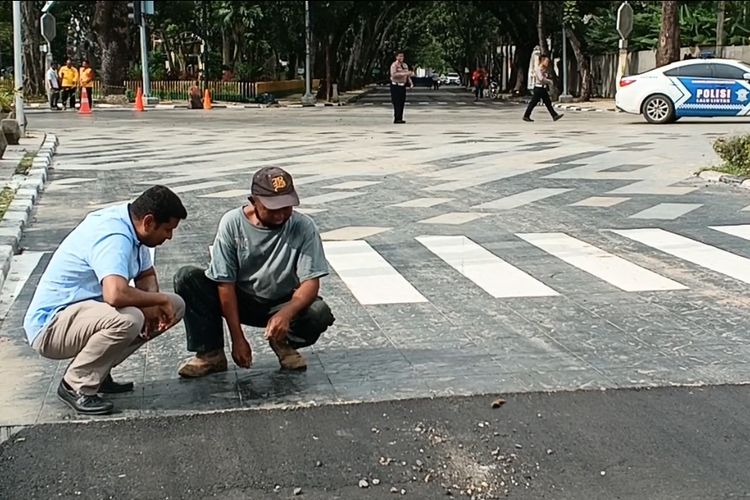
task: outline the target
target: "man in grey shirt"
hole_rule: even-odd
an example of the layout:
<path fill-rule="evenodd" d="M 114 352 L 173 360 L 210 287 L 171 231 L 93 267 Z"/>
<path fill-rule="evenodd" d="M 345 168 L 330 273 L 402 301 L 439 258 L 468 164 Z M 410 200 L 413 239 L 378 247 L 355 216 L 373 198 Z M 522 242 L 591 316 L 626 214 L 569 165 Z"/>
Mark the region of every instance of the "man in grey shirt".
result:
<path fill-rule="evenodd" d="M 227 212 L 221 219 L 211 252 L 211 260 L 207 270 L 192 266 L 182 267 L 174 276 L 174 289 L 186 302 L 185 322 L 188 350 L 197 354 L 181 366 L 178 373 L 184 377 L 199 377 L 227 369 L 222 321 L 226 320 L 232 343 L 232 357 L 238 366 L 248 369 L 252 362 L 252 350 L 242 330 L 242 324 L 265 328 L 265 337 L 278 357 L 283 369 L 306 370 L 306 362 L 296 349 L 314 344 L 320 336 L 334 321 L 330 308 L 318 295 L 320 278 L 329 273 L 319 232 L 311 218 L 292 209 L 299 201 L 291 175 L 281 168 L 265 167 L 256 172 L 252 181 L 250 203 Z"/>

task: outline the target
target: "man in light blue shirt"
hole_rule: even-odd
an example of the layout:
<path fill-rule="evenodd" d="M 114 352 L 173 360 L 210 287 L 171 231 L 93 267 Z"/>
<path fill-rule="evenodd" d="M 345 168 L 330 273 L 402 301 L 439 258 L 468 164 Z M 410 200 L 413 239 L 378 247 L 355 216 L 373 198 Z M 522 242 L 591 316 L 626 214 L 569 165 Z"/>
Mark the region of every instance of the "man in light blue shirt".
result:
<path fill-rule="evenodd" d="M 29 344 L 43 356 L 52 359 L 73 358 L 57 390 L 59 398 L 81 414 L 108 414 L 114 409 L 112 403 L 99 397 L 98 393 L 114 393 L 132 390 L 132 383 L 118 384 L 111 379 L 110 371 L 134 352 L 144 343 L 170 328 L 183 318 L 185 306 L 183 300 L 175 294 L 160 292 L 150 250 L 170 239 L 179 222 L 188 216 L 178 196 L 166 187 L 154 186 L 143 193 L 132 203 L 119 205 L 91 213 L 65 238 L 53 255 L 39 283 L 24 320 L 24 327 Z M 136 287 L 129 286 L 132 279 Z"/>

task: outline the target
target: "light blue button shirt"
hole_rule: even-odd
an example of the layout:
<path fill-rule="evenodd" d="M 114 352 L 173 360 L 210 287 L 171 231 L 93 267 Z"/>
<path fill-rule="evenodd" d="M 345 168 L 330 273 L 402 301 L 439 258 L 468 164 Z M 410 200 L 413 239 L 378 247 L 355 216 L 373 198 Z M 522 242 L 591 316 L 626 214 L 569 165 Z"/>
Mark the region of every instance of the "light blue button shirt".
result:
<path fill-rule="evenodd" d="M 151 255 L 147 247 L 139 242 L 130 217 L 128 203 L 92 212 L 64 239 L 53 255 L 38 285 L 24 320 L 24 327 L 29 343 L 33 342 L 59 311 L 72 304 L 88 300 L 103 301 L 102 279 L 110 275 L 118 275 L 130 281 L 153 266 Z"/>

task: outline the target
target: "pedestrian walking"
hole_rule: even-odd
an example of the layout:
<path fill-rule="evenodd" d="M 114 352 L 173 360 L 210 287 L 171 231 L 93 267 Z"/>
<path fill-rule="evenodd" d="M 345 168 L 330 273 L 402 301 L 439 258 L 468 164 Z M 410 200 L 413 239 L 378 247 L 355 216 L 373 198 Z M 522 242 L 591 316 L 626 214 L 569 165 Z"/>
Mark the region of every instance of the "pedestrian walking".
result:
<path fill-rule="evenodd" d="M 88 60 L 83 60 L 82 65 L 79 71 L 79 84 L 81 89 L 86 88 L 86 90 L 89 107 L 91 109 L 93 105 L 93 91 L 94 71 L 90 66 Z M 81 100 L 83 97 L 83 91 L 81 90 Z"/>
<path fill-rule="evenodd" d="M 65 65 L 59 70 L 59 74 L 62 92 L 63 109 L 67 109 L 69 103 L 71 109 L 75 109 L 76 94 L 79 78 L 79 74 L 75 67 L 72 66 L 72 61 L 68 58 Z"/>
<path fill-rule="evenodd" d="M 404 63 L 404 53 L 399 51 L 396 55 L 396 59 L 391 65 L 389 73 L 391 82 L 390 87 L 391 99 L 394 110 L 394 124 L 401 124 L 406 123 L 403 119 L 403 114 L 406 98 L 406 87 L 413 88 L 413 83 L 411 79 L 414 73 L 408 69 L 408 65 Z"/>
<path fill-rule="evenodd" d="M 166 187 L 154 185 L 132 202 L 92 212 L 64 239 L 53 255 L 39 282 L 24 319 L 24 328 L 29 344 L 43 357 L 56 360 L 73 358 L 62 378 L 57 390 L 58 397 L 78 413 L 98 415 L 112 413 L 113 403 L 100 398 L 99 393 L 121 393 L 133 390 L 133 383 L 115 383 L 110 372 L 144 344 L 170 328 L 183 318 L 185 304 L 178 295 L 161 291 L 149 249 L 160 245 L 170 239 L 179 222 L 188 216 L 178 196 Z"/>
<path fill-rule="evenodd" d="M 306 370 L 306 359 L 296 350 L 314 344 L 334 320 L 329 306 L 319 297 L 320 279 L 329 273 L 318 228 L 309 216 L 292 210 L 300 203 L 291 175 L 279 167 L 265 167 L 254 173 L 248 204 L 225 213 L 220 222 L 212 248 L 208 269 L 189 265 L 179 269 L 174 278 L 174 289 L 186 302 L 185 326 L 188 350 L 197 353 L 179 368 L 178 372 L 181 377 L 193 378 L 227 370 L 222 319 L 226 322 L 232 343 L 231 352 L 234 362 L 240 367 L 249 368 L 252 362 L 252 349 L 243 332 L 242 325 L 265 328 L 265 338 L 276 355 L 282 368 L 288 370 Z"/>
<path fill-rule="evenodd" d="M 487 78 L 487 74 L 482 65 L 479 65 L 475 70 L 472 75 L 472 80 L 474 87 L 475 102 L 484 97 L 483 92 Z"/>
<path fill-rule="evenodd" d="M 45 80 L 48 93 L 50 108 L 54 110 L 59 110 L 58 106 L 58 102 L 60 98 L 60 88 L 58 74 L 58 64 L 53 62 L 47 71 Z"/>
<path fill-rule="evenodd" d="M 554 121 L 556 121 L 563 117 L 563 113 L 557 113 L 553 107 L 548 90 L 549 86 L 553 83 L 549 78 L 549 72 L 550 58 L 545 55 L 541 55 L 539 64 L 534 72 L 534 82 L 533 95 L 523 116 L 523 120 L 529 122 L 534 122 L 531 118 L 532 112 L 539 102 L 543 101 Z"/>

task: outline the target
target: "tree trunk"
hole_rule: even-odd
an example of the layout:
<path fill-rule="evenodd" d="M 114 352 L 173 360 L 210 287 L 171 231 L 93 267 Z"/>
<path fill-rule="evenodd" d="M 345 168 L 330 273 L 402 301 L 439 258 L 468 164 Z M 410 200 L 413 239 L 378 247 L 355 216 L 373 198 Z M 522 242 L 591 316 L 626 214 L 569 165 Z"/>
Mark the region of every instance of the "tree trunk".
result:
<path fill-rule="evenodd" d="M 326 100 L 330 102 L 332 95 L 332 75 L 331 56 L 332 34 L 328 39 L 325 48 L 325 63 L 326 85 Z"/>
<path fill-rule="evenodd" d="M 580 83 L 580 93 L 579 95 L 580 101 L 590 101 L 592 89 L 591 86 L 591 72 L 588 57 L 583 53 L 580 41 L 572 29 L 569 28 L 565 30 L 574 52 L 576 58 Z"/>
<path fill-rule="evenodd" d="M 546 34 L 544 28 L 544 11 L 543 6 L 544 2 L 540 0 L 541 1 L 537 1 L 537 29 L 538 45 L 540 49 L 540 55 L 545 55 L 549 56 L 549 48 L 547 44 Z"/>
<path fill-rule="evenodd" d="M 231 38 L 229 34 L 225 28 L 221 30 L 222 42 L 222 64 L 226 66 L 232 66 Z"/>
<path fill-rule="evenodd" d="M 45 70 L 45 54 L 38 49 L 43 42 L 40 33 L 40 15 L 41 9 L 44 5 L 44 1 L 21 1 L 22 22 L 24 27 L 23 36 L 23 56 L 22 54 L 23 65 L 24 93 L 28 95 L 42 95 L 46 93 L 44 76 Z"/>
<path fill-rule="evenodd" d="M 666 0 L 662 2 L 662 12 L 660 36 L 656 54 L 656 63 L 657 67 L 679 60 L 680 48 L 679 4 L 678 0 Z"/>
<path fill-rule="evenodd" d="M 120 95 L 125 93 L 124 81 L 126 76 L 129 63 L 128 41 L 129 37 L 127 10 L 127 2 L 121 1 L 96 0 L 93 22 L 93 26 L 101 52 L 101 69 L 102 91 L 103 95 Z"/>
<path fill-rule="evenodd" d="M 515 51 L 513 65 L 511 71 L 510 81 L 514 83 L 513 93 L 517 95 L 526 93 L 527 76 L 529 68 L 530 58 L 533 52 L 533 47 L 535 43 L 533 42 L 519 45 Z"/>

